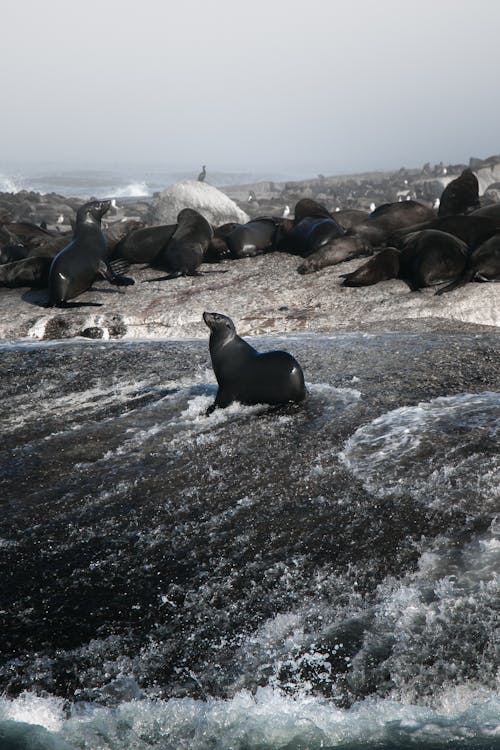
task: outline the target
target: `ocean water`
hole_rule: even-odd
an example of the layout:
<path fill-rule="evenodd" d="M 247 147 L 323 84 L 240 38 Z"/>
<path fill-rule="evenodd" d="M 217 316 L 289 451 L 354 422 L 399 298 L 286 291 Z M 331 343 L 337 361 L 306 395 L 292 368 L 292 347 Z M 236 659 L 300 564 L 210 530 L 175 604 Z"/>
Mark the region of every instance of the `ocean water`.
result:
<path fill-rule="evenodd" d="M 496 334 L 394 334 L 266 337 L 253 342 L 260 349 L 287 348 L 304 367 L 309 396 L 304 404 L 281 408 L 232 406 L 205 416 L 217 390 L 205 341 L 88 342 L 4 342 L 0 347 L 3 398 L 0 491 L 2 510 L 0 525 L 0 749 L 66 748 L 92 750 L 208 749 L 425 748 L 496 748 L 500 746 L 500 701 L 498 690 L 500 519 L 500 364 Z"/>
<path fill-rule="evenodd" d="M 16 193 L 23 189 L 44 194 L 53 192 L 64 196 L 86 198 L 93 196 L 121 198 L 130 198 L 151 197 L 155 192 L 164 190 L 170 185 L 180 180 L 197 179 L 202 166 L 183 169 L 174 169 L 166 167 L 147 165 L 117 165 L 104 168 L 96 166 L 87 168 L 77 167 L 70 168 L 52 164 L 36 165 L 0 164 L 0 192 L 11 192 Z M 289 174 L 277 172 L 223 171 L 207 167 L 207 182 L 218 187 L 251 183 L 263 180 L 276 180 L 299 179 L 314 176 L 314 172 Z"/>

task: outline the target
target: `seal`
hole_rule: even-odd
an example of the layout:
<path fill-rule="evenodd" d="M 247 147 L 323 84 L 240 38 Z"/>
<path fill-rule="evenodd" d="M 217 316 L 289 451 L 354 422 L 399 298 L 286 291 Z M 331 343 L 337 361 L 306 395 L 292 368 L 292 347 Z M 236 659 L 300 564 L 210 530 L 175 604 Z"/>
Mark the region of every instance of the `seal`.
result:
<path fill-rule="evenodd" d="M 230 251 L 233 258 L 239 259 L 259 255 L 273 248 L 277 232 L 280 225 L 280 220 L 269 217 L 256 217 L 245 224 L 237 226 L 226 238 L 226 244 Z"/>
<path fill-rule="evenodd" d="M 348 287 L 370 286 L 382 281 L 398 278 L 400 266 L 400 251 L 395 248 L 385 248 L 353 272 L 340 275 L 343 280 L 342 285 Z"/>
<path fill-rule="evenodd" d="M 212 227 L 202 215 L 193 209 L 185 208 L 180 211 L 177 217 L 177 227 L 171 238 L 151 265 L 156 268 L 160 268 L 168 272 L 168 276 L 159 278 L 174 278 L 178 276 L 191 276 L 200 275 L 198 271 L 213 235 Z"/>
<path fill-rule="evenodd" d="M 469 214 L 452 214 L 438 217 L 430 221 L 413 226 L 398 230 L 391 235 L 388 240 L 389 246 L 402 247 L 407 236 L 414 232 L 429 229 L 441 231 L 455 236 L 464 241 L 470 250 L 476 248 L 500 230 L 500 214 L 498 219 L 474 212 Z"/>
<path fill-rule="evenodd" d="M 294 212 L 294 224 L 298 224 L 302 220 L 307 217 L 312 218 L 312 217 L 321 218 L 332 218 L 332 215 L 324 205 L 310 198 L 302 198 L 296 204 Z"/>
<path fill-rule="evenodd" d="M 170 240 L 177 229 L 177 224 L 172 225 L 162 225 L 138 228 L 128 234 L 116 244 L 111 254 L 112 259 L 123 259 L 132 264 L 143 263 L 149 264 L 153 262 Z"/>
<path fill-rule="evenodd" d="M 26 258 L 28 255 L 29 250 L 21 243 L 16 244 L 7 245 L 0 248 L 0 264 L 6 264 L 10 263 Z"/>
<path fill-rule="evenodd" d="M 217 263 L 231 258 L 231 252 L 227 244 L 227 238 L 234 232 L 236 228 L 243 225 L 236 222 L 229 222 L 214 228 L 213 236 L 205 252 L 204 258 L 204 262 L 213 263 Z"/>
<path fill-rule="evenodd" d="M 499 223 L 500 221 L 500 203 L 499 202 L 483 206 L 482 206 L 471 213 L 471 216 L 480 216 L 489 218 Z"/>
<path fill-rule="evenodd" d="M 497 234 L 490 238 L 475 250 L 468 256 L 466 267 L 462 276 L 439 290 L 435 293 L 438 295 L 449 292 L 469 282 L 475 281 L 486 282 L 500 279 L 500 234 Z"/>
<path fill-rule="evenodd" d="M 49 291 L 48 307 L 56 306 L 63 307 L 68 306 L 68 301 L 86 291 L 100 275 L 111 283 L 119 286 L 133 284 L 134 280 L 117 274 L 110 265 L 108 259 L 108 246 L 101 228 L 101 219 L 111 205 L 110 201 L 90 201 L 79 208 L 77 214 L 73 240 L 54 257 L 50 266 L 48 283 Z"/>
<path fill-rule="evenodd" d="M 431 220 L 435 218 L 435 211 L 416 201 L 410 200 L 379 205 L 367 219 L 356 226 L 353 233 L 367 242 L 371 243 L 373 247 L 385 245 L 391 234 L 397 230 Z"/>
<path fill-rule="evenodd" d="M 399 278 L 406 282 L 412 291 L 417 291 L 422 288 L 456 280 L 460 278 L 466 266 L 468 252 L 467 245 L 455 236 L 438 230 L 427 229 L 409 235 L 403 244 L 401 252 Z"/>
<path fill-rule="evenodd" d="M 218 408 L 224 408 L 236 401 L 249 405 L 263 403 L 272 405 L 303 401 L 306 395 L 303 372 L 299 364 L 292 355 L 284 351 L 272 351 L 260 353 L 249 344 L 237 335 L 235 327 L 231 319 L 223 314 L 204 312 L 203 319 L 210 330 L 209 347 L 213 369 L 219 386 L 215 401 L 207 411 L 208 415 Z"/>
<path fill-rule="evenodd" d="M 292 224 L 286 219 L 281 221 L 280 228 L 275 241 L 276 249 L 305 257 L 310 256 L 323 246 L 335 239 L 344 236 L 344 231 L 332 217 L 304 217 L 297 223 Z"/>
<path fill-rule="evenodd" d="M 350 232 L 356 229 L 357 226 L 368 219 L 370 215 L 369 212 L 358 209 L 340 209 L 332 214 L 333 217 L 346 232 Z"/>
<path fill-rule="evenodd" d="M 297 271 L 301 274 L 309 274 L 320 270 L 328 266 L 335 265 L 365 255 L 370 255 L 374 252 L 371 244 L 360 237 L 354 235 L 341 237 L 325 244 L 313 253 L 307 257 L 305 261 L 298 267 Z"/>
<path fill-rule="evenodd" d="M 42 288 L 47 287 L 49 275 L 49 271 L 52 260 L 46 257 L 30 257 L 0 265 L 0 286 L 11 287 L 21 287 Z"/>
<path fill-rule="evenodd" d="M 438 216 L 443 216 L 463 213 L 480 208 L 479 193 L 479 184 L 477 178 L 470 168 L 466 168 L 457 178 L 453 180 L 446 186 L 441 195 L 438 211 Z"/>

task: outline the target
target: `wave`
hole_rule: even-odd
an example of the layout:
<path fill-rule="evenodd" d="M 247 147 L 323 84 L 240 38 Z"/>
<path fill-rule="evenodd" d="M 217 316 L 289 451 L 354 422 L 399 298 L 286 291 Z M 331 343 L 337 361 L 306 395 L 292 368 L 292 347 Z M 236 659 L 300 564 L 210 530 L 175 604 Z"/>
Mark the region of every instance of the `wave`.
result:
<path fill-rule="evenodd" d="M 14 177 L 3 174 L 0 174 L 0 193 L 11 193 L 15 194 L 26 188 L 22 183 L 21 177 Z"/>
<path fill-rule="evenodd" d="M 147 197 L 152 195 L 152 192 L 148 185 L 145 181 L 135 181 L 127 184 L 127 185 L 114 188 L 110 188 L 107 197 L 125 198 L 128 197 Z"/>
<path fill-rule="evenodd" d="M 472 514 L 480 508 L 472 508 L 471 497 L 486 511 L 498 507 L 499 495 L 500 460 L 498 450 L 500 438 L 500 394 L 495 392 L 441 397 L 410 407 L 402 407 L 381 416 L 357 430 L 347 442 L 339 457 L 367 489 L 382 497 L 392 493 L 398 496 L 408 495 L 425 504 L 435 508 L 456 503 Z"/>
<path fill-rule="evenodd" d="M 23 750 L 35 747 L 39 750 L 73 750 L 84 747 L 90 750 L 178 750 L 182 748 L 205 750 L 212 748 L 238 750 L 314 750 L 321 748 L 335 748 L 392 750 L 408 748 L 454 748 L 484 750 L 498 748 L 500 701 L 493 693 L 469 685 L 443 694 L 440 709 L 434 710 L 387 700 L 365 700 L 346 710 L 336 708 L 322 698 L 299 695 L 292 697 L 272 688 L 259 688 L 254 695 L 244 690 L 228 700 L 216 699 L 200 700 L 188 699 L 152 700 L 140 696 L 114 707 L 107 707 L 84 704 L 70 707 L 61 699 L 25 693 L 15 700 L 0 699 L 0 736 L 5 746 Z M 134 687 L 124 681 L 125 690 L 130 691 Z"/>

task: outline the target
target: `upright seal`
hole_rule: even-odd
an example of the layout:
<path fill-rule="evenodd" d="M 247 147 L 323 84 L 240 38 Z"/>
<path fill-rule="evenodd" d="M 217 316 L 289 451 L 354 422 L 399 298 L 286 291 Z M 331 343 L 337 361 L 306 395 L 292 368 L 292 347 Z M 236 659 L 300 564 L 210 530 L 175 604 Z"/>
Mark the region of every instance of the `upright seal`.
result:
<path fill-rule="evenodd" d="M 219 386 L 215 401 L 207 411 L 208 415 L 218 408 L 224 408 L 235 401 L 248 405 L 262 403 L 275 405 L 304 400 L 306 393 L 302 369 L 293 356 L 284 351 L 257 352 L 253 347 L 237 335 L 234 324 L 230 318 L 222 314 L 203 312 L 204 321 L 211 331 L 209 345 L 213 369 Z"/>
<path fill-rule="evenodd" d="M 203 261 L 205 253 L 213 236 L 213 231 L 211 226 L 201 214 L 193 209 L 185 208 L 178 213 L 177 220 L 177 225 L 173 234 L 162 250 L 152 262 L 152 266 L 167 270 L 170 274 L 165 278 L 174 278 L 178 276 L 193 276 L 200 275 L 198 270 Z"/>
<path fill-rule="evenodd" d="M 73 240 L 55 256 L 50 267 L 49 276 L 49 307 L 56 306 L 62 307 L 67 306 L 67 301 L 75 297 L 89 289 L 98 276 L 105 278 L 111 283 L 117 285 L 127 285 L 135 283 L 132 279 L 116 274 L 108 260 L 108 245 L 101 228 L 101 219 L 111 205 L 110 201 L 90 201 L 78 209 Z"/>

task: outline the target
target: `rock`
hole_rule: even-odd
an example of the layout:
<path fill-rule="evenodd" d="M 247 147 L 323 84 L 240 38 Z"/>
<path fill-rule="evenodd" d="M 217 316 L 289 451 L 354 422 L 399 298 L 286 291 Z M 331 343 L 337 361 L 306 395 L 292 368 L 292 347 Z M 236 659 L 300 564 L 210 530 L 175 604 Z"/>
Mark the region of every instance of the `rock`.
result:
<path fill-rule="evenodd" d="M 248 215 L 237 206 L 235 202 L 215 187 L 202 182 L 191 180 L 186 180 L 175 184 L 155 197 L 152 202 L 148 219 L 149 224 L 172 224 L 176 223 L 178 213 L 185 208 L 191 208 L 202 214 L 214 227 L 231 222 L 246 223 L 249 219 Z"/>

